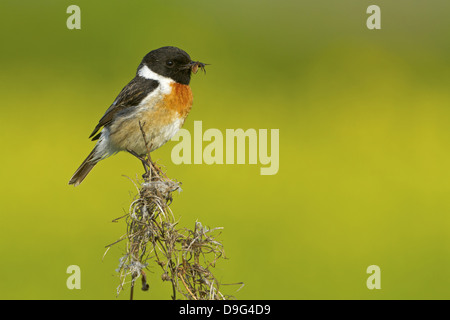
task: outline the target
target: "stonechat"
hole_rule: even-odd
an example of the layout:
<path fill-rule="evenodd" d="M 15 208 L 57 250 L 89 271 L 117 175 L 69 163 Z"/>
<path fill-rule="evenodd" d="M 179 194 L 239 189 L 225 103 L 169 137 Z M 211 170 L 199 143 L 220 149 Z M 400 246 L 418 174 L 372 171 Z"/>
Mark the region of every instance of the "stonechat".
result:
<path fill-rule="evenodd" d="M 120 151 L 127 151 L 138 157 L 142 157 L 162 146 L 175 135 L 184 123 L 193 103 L 193 95 L 189 85 L 192 73 L 196 73 L 199 68 L 205 71 L 205 64 L 198 61 L 192 61 L 189 55 L 184 51 L 176 47 L 166 46 L 149 52 L 143 59 L 138 67 L 136 75 L 121 91 L 113 103 L 106 111 L 89 137 L 93 141 L 97 141 L 95 147 L 70 179 L 69 183 L 75 186 L 79 185 L 98 162 Z"/>

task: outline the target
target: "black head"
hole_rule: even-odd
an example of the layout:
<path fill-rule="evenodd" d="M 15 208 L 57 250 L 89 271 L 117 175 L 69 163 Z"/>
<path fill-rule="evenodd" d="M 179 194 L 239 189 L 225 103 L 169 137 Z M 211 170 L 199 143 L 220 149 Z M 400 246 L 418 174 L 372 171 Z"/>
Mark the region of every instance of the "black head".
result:
<path fill-rule="evenodd" d="M 165 77 L 170 78 L 179 83 L 187 85 L 190 83 L 191 72 L 197 73 L 198 68 L 204 69 L 204 64 L 197 61 L 192 61 L 189 55 L 184 51 L 176 47 L 166 46 L 149 52 L 143 59 L 139 68 L 144 64 L 154 72 Z"/>

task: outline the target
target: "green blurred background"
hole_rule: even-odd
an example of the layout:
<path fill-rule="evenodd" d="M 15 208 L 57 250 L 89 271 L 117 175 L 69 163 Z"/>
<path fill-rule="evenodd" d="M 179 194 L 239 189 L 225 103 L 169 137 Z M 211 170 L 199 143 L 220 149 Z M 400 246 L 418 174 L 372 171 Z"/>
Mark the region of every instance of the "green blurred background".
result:
<path fill-rule="evenodd" d="M 87 137 L 123 86 L 131 80 L 142 57 L 150 50 L 169 44 L 185 49 L 194 59 L 211 64 L 205 76 L 201 72 L 193 77 L 194 106 L 184 126 L 192 131 L 194 120 L 203 120 L 203 129 L 280 129 L 280 170 L 275 176 L 260 176 L 260 165 L 173 165 L 170 156 L 174 141 L 155 152 L 153 158 L 166 166 L 168 175 L 183 182 L 183 192 L 175 197 L 172 209 L 180 219 L 180 226 L 193 227 L 195 219 L 210 227 L 224 226 L 222 238 L 228 258 L 217 265 L 216 275 L 222 283 L 245 282 L 245 286 L 237 292 L 238 285 L 222 289 L 240 299 L 450 299 L 450 168 L 450 75 L 450 3 L 446 1 L 316 1 L 103 1 L 0 1 L 0 67 L 1 109 L 0 126 L 3 148 L 1 159 L 0 290 L 1 299 L 116 299 L 118 258 L 124 253 L 125 243 L 115 245 L 101 261 L 106 246 L 125 233 L 125 224 L 110 222 L 125 212 L 136 191 L 132 183 L 121 175 L 134 176 L 143 172 L 140 162 L 124 153 L 101 162 L 77 189 L 67 185 L 69 178 L 94 145 Z M 170 299 L 171 284 L 161 282 L 159 266 L 150 267 L 150 292 L 135 291 L 137 299 Z M 373 3 L 381 6 L 382 30 L 368 30 L 366 8 Z M 381 291 L 366 288 L 366 267 L 375 264 L 381 268 Z M 67 7 L 73 3 L 81 7 L 81 30 L 66 29 Z M 81 290 L 68 290 L 66 268 L 73 263 L 81 267 Z M 123 292 L 117 299 L 128 299 L 128 292 Z"/>

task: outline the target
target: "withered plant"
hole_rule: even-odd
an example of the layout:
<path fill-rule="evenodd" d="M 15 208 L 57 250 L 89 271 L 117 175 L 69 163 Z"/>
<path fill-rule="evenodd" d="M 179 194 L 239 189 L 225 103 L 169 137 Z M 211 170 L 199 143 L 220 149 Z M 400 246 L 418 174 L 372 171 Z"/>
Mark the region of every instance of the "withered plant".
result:
<path fill-rule="evenodd" d="M 127 214 L 114 220 L 119 221 L 126 220 L 126 232 L 119 240 L 107 246 L 107 250 L 116 243 L 126 240 L 126 253 L 121 257 L 117 271 L 120 279 L 117 291 L 118 295 L 128 284 L 130 288 L 130 299 L 133 299 L 134 287 L 139 277 L 144 291 L 149 289 L 146 271 L 151 264 L 159 265 L 162 271 L 161 276 L 162 281 L 170 282 L 172 287 L 172 299 L 188 299 L 197 300 L 206 299 L 211 300 L 232 298 L 220 291 L 220 284 L 211 271 L 219 259 L 225 258 L 223 245 L 218 239 L 222 228 L 208 228 L 197 220 L 192 229 L 178 227 L 178 223 L 169 207 L 173 200 L 172 193 L 176 191 L 181 191 L 180 183 L 169 179 L 161 169 L 153 163 L 149 152 L 145 158 L 137 156 L 142 162 L 146 171 L 141 180 L 134 182 L 138 192 L 130 206 Z"/>

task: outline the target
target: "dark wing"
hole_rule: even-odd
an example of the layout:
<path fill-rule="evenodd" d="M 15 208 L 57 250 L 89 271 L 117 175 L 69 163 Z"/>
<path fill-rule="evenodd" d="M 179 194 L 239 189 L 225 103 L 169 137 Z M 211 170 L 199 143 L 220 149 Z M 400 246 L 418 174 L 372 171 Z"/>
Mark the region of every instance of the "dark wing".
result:
<path fill-rule="evenodd" d="M 136 106 L 149 94 L 159 86 L 159 82 L 156 80 L 148 79 L 138 76 L 137 75 L 134 79 L 129 82 L 127 86 L 125 86 L 119 94 L 116 99 L 113 103 L 107 110 L 89 137 L 89 138 L 93 137 L 92 140 L 96 140 L 100 137 L 100 133 L 94 136 L 102 127 L 108 125 L 114 118 L 116 114 L 128 108 L 131 108 Z"/>

